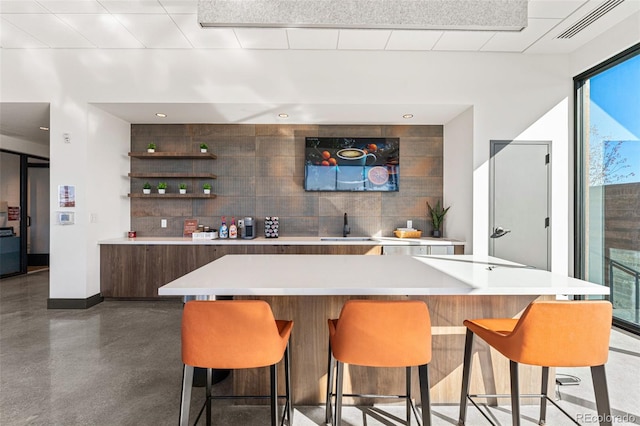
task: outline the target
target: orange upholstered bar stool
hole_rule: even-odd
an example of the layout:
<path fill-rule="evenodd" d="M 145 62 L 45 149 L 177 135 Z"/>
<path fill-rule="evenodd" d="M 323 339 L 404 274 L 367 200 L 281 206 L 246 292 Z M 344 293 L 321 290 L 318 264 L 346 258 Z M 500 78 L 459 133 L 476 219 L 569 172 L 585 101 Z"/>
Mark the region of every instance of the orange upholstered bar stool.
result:
<path fill-rule="evenodd" d="M 422 404 L 422 425 L 427 426 L 431 425 L 431 420 L 428 366 L 432 356 L 431 343 L 431 325 L 429 312 L 426 304 L 421 301 L 395 301 L 349 300 L 344 304 L 339 319 L 329 320 L 329 348 L 326 405 L 326 422 L 335 425 L 341 425 L 342 396 L 369 397 L 406 398 L 407 425 L 411 425 L 411 411 L 419 418 L 411 397 L 411 366 L 418 366 Z M 370 367 L 406 367 L 406 395 L 379 395 L 343 394 L 343 371 L 345 363 Z M 336 364 L 336 392 L 333 394 L 334 376 L 334 364 Z M 335 413 L 332 413 L 332 399 L 335 395 Z"/>
<path fill-rule="evenodd" d="M 600 420 L 600 425 L 611 425 L 610 406 L 604 365 L 607 360 L 612 317 L 612 307 L 609 301 L 534 301 L 526 308 L 520 319 L 485 319 L 467 320 L 463 322 L 467 328 L 464 357 L 463 380 L 460 401 L 459 425 L 465 425 L 466 418 L 467 398 L 477 407 L 472 397 L 502 397 L 506 395 L 469 395 L 473 336 L 477 335 L 510 360 L 512 419 L 512 425 L 520 425 L 520 415 L 518 369 L 519 363 L 542 367 L 542 379 L 541 394 L 529 395 L 525 397 L 541 397 L 539 425 L 546 424 L 546 400 L 550 401 L 575 423 L 579 425 L 567 412 L 563 410 L 547 395 L 548 389 L 549 367 L 591 367 L 592 379 L 595 391 L 596 406 Z M 485 414 L 481 411 L 487 420 L 493 424 Z"/>
<path fill-rule="evenodd" d="M 270 374 L 271 426 L 278 426 L 277 363 L 285 357 L 286 402 L 284 418 L 292 425 L 292 411 L 290 387 L 290 360 L 288 346 L 293 322 L 275 320 L 271 308 L 266 302 L 258 300 L 221 300 L 219 301 L 190 301 L 185 304 L 182 319 L 182 359 L 184 367 L 180 416 L 180 426 L 188 425 L 189 410 L 194 367 L 207 368 L 206 400 L 198 419 L 206 405 L 207 426 L 211 425 L 211 398 L 211 383 L 212 369 L 241 369 L 270 366 Z M 236 398 L 247 398 L 245 395 Z"/>

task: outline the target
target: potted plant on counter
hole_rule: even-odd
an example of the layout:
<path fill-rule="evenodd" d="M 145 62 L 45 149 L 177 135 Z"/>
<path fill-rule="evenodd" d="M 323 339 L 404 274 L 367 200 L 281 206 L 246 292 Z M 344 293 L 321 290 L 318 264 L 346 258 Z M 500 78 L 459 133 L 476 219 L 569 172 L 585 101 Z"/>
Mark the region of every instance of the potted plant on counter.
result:
<path fill-rule="evenodd" d="M 187 190 L 187 185 L 184 183 L 180 183 L 179 186 L 179 193 L 182 194 L 186 194 Z"/>
<path fill-rule="evenodd" d="M 206 153 L 208 151 L 208 147 L 207 144 L 203 143 L 201 144 L 200 145 L 200 152 L 202 153 Z"/>
<path fill-rule="evenodd" d="M 154 153 L 156 148 L 156 144 L 154 143 L 149 143 L 147 147 L 147 152 L 150 153 Z"/>
<path fill-rule="evenodd" d="M 439 199 L 434 207 L 431 207 L 427 200 L 428 215 L 433 225 L 432 237 L 439 238 L 442 236 L 442 231 L 441 229 L 444 218 L 450 207 L 444 208 L 441 205 Z"/>
<path fill-rule="evenodd" d="M 203 187 L 204 194 L 210 194 L 211 190 L 211 185 L 209 183 L 205 183 L 204 182 Z"/>
<path fill-rule="evenodd" d="M 165 194 L 167 187 L 167 183 L 165 182 L 159 182 L 157 186 L 158 192 L 160 194 Z"/>
<path fill-rule="evenodd" d="M 151 192 L 151 186 L 149 182 L 145 182 L 145 184 L 143 186 L 143 194 L 150 194 Z"/>

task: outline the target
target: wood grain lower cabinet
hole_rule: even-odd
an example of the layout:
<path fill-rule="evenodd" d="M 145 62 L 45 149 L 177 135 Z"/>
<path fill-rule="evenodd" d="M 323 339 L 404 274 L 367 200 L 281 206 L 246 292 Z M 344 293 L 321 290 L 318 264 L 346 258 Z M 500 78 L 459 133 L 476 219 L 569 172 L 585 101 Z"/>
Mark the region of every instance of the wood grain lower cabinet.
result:
<path fill-rule="evenodd" d="M 228 254 L 309 254 L 313 255 L 334 254 L 350 254 L 359 255 L 364 254 L 381 255 L 381 246 L 320 245 L 316 246 L 290 245 L 182 245 L 142 245 L 102 244 L 100 248 L 100 277 L 101 295 L 106 298 L 143 299 L 159 298 L 156 289 L 204 265 Z"/>

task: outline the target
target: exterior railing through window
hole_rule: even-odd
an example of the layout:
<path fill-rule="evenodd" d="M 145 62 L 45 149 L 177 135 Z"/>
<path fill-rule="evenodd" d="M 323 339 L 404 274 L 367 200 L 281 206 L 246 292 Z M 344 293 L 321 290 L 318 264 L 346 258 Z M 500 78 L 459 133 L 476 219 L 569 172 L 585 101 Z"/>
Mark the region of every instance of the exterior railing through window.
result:
<path fill-rule="evenodd" d="M 634 282 L 635 305 L 631 309 L 634 313 L 635 321 L 636 323 L 640 322 L 640 272 L 630 267 L 612 259 L 609 259 L 609 275 L 610 301 L 614 308 L 614 312 L 617 308 L 628 309 L 631 307 L 625 306 L 624 299 L 621 303 L 615 294 L 621 290 L 620 288 L 616 288 L 616 282 L 614 279 L 614 271 L 617 270 L 622 272 L 632 278 Z M 618 284 L 624 284 L 628 280 L 618 280 Z"/>

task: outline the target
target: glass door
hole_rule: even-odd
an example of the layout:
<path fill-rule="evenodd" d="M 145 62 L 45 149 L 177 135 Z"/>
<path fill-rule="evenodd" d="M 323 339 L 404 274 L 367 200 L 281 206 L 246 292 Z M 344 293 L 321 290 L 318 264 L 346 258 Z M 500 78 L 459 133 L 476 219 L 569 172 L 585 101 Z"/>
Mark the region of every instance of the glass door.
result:
<path fill-rule="evenodd" d="M 9 152 L 0 152 L 0 277 L 10 276 L 26 272 L 26 265 L 23 266 L 21 219 L 22 212 L 21 205 L 21 155 Z"/>
<path fill-rule="evenodd" d="M 614 323 L 640 334 L 640 119 L 640 44 L 618 56 L 576 78 L 577 159 L 576 192 L 577 231 L 576 258 L 578 262 L 576 272 L 582 279 L 608 286 L 610 290 L 609 298 L 614 308 Z"/>

